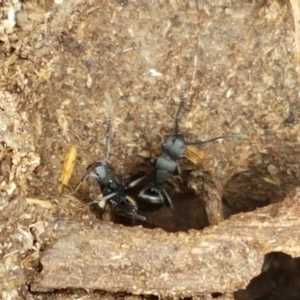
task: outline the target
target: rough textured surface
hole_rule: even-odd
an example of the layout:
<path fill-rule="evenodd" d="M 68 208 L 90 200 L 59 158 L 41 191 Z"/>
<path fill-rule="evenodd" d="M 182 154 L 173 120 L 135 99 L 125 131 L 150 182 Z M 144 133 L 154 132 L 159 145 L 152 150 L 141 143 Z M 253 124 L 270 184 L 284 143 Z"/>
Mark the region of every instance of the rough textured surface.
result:
<path fill-rule="evenodd" d="M 41 261 L 44 271 L 31 283 L 31 290 L 36 291 L 47 291 L 57 289 L 75 288 L 98 289 L 112 292 L 125 291 L 134 294 L 151 294 L 163 296 L 179 296 L 184 297 L 193 296 L 203 293 L 233 293 L 235 290 L 245 288 L 251 279 L 261 272 L 265 254 L 274 251 L 281 251 L 294 256 L 300 256 L 299 235 L 300 189 L 297 189 L 282 203 L 269 206 L 254 212 L 237 215 L 224 222 L 217 227 L 212 227 L 202 232 L 194 231 L 171 234 L 158 230 L 150 230 L 139 227 L 130 228 L 106 223 L 81 224 L 65 220 L 59 220 L 52 224 L 52 229 L 57 237 L 57 241 L 42 254 Z"/>
<path fill-rule="evenodd" d="M 128 0 L 128 5 L 120 6 L 118 1 L 86 0 L 23 0 L 0 0 L 0 231 L 0 276 L 3 287 L 0 292 L 3 299 L 36 299 L 90 297 L 85 294 L 70 290 L 46 294 L 30 294 L 26 285 L 28 273 L 34 272 L 41 251 L 56 240 L 48 231 L 48 225 L 58 218 L 71 219 L 78 224 L 96 221 L 97 216 L 78 200 L 85 202 L 98 195 L 100 191 L 90 182 L 75 195 L 74 189 L 89 163 L 103 158 L 107 117 L 104 93 L 110 93 L 114 104 L 110 160 L 118 172 L 130 176 L 141 170 L 149 172 L 152 168 L 148 158 L 160 155 L 162 137 L 172 132 L 179 99 L 179 84 L 186 82 L 186 101 L 179 128 L 188 140 L 203 139 L 234 132 L 248 134 L 248 140 L 226 140 L 208 145 L 202 149 L 206 153 L 200 165 L 193 165 L 186 159 L 180 161 L 183 175 L 170 183 L 175 206 L 173 211 L 165 209 L 148 215 L 148 227 L 161 227 L 168 231 L 200 229 L 210 224 L 218 224 L 230 215 L 282 201 L 288 193 L 300 184 L 299 143 L 299 48 L 295 53 L 294 46 L 299 47 L 299 1 L 266 0 L 249 1 L 209 0 Z M 58 194 L 58 181 L 66 153 L 72 145 L 76 147 L 78 154 L 73 176 L 64 196 Z M 287 287 L 277 280 L 271 280 L 269 286 Z M 211 299 L 218 296 L 217 292 L 213 295 L 205 294 L 202 299 Z M 110 297 L 99 293 L 90 298 Z"/>

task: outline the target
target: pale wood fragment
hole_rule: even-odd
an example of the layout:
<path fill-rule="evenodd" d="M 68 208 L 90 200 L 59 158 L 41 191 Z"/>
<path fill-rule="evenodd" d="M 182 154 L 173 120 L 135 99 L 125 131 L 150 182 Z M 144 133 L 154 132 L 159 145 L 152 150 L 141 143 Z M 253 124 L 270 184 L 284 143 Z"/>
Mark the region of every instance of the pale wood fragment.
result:
<path fill-rule="evenodd" d="M 69 288 L 90 290 L 97 289 L 112 292 L 125 291 L 134 294 L 152 294 L 164 296 L 180 296 L 185 297 L 203 294 L 221 293 L 225 296 L 239 289 L 245 288 L 252 278 L 260 274 L 265 254 L 274 251 L 282 251 L 294 257 L 300 256 L 300 218 L 300 187 L 289 194 L 284 202 L 268 206 L 249 213 L 244 213 L 234 216 L 217 226 L 213 226 L 201 231 L 191 231 L 187 233 L 167 233 L 159 229 L 151 230 L 138 227 L 125 227 L 109 223 L 81 224 L 66 220 L 57 220 L 53 225 L 53 232 L 57 237 L 57 241 L 42 254 L 41 261 L 44 269 L 31 284 L 31 291 L 46 291 Z"/>
<path fill-rule="evenodd" d="M 300 29 L 299 25 L 300 17 L 300 4 L 299 0 L 290 0 L 293 15 L 294 19 L 295 29 L 295 48 L 294 53 L 296 62 L 298 65 L 299 67 L 300 61 Z"/>

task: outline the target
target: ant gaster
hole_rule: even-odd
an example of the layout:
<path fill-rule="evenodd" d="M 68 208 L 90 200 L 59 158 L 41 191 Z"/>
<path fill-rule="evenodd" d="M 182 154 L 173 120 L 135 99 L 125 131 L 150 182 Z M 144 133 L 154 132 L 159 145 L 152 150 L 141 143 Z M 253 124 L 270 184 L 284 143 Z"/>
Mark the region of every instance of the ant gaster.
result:
<path fill-rule="evenodd" d="M 168 135 L 162 145 L 163 154 L 154 161 L 155 169 L 151 183 L 147 185 L 147 187 L 140 191 L 138 195 L 139 204 L 144 206 L 150 211 L 154 211 L 160 209 L 163 205 L 172 208 L 173 204 L 168 192 L 164 189 L 163 184 L 173 175 L 180 175 L 181 171 L 177 160 L 183 157 L 187 146 L 190 145 L 201 145 L 225 138 L 245 138 L 245 135 L 228 135 L 216 137 L 205 141 L 197 140 L 194 142 L 189 142 L 185 140 L 183 134 L 179 133 L 178 130 L 179 117 L 184 104 L 184 89 L 182 86 L 180 96 L 180 104 L 175 119 L 175 133 Z"/>
<path fill-rule="evenodd" d="M 138 213 L 138 211 L 135 200 L 133 198 L 126 194 L 126 190 L 136 185 L 140 181 L 138 180 L 134 181 L 127 185 L 120 174 L 117 174 L 111 164 L 108 162 L 110 146 L 110 138 L 109 133 L 111 122 L 111 118 L 110 118 L 107 125 L 106 136 L 106 153 L 104 161 L 97 162 L 90 164 L 87 168 L 87 173 L 82 179 L 79 184 L 83 181 L 90 177 L 95 178 L 101 190 L 103 189 L 103 194 L 101 198 L 96 200 L 89 203 L 89 205 L 96 203 L 109 202 L 114 212 L 119 215 L 122 216 L 143 221 L 146 221 L 146 218 Z M 106 95 L 108 99 L 111 100 L 109 95 Z"/>

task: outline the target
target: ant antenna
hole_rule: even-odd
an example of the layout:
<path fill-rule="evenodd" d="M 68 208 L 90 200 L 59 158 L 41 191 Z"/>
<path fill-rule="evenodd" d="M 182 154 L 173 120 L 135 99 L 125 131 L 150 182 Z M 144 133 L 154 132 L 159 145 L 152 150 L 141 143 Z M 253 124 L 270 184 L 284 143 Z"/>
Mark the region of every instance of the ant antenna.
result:
<path fill-rule="evenodd" d="M 244 139 L 248 138 L 248 136 L 243 134 L 233 134 L 229 135 L 226 135 L 213 138 L 205 141 L 197 140 L 194 142 L 185 142 L 185 145 L 201 145 L 213 142 L 220 139 L 233 138 Z"/>
<path fill-rule="evenodd" d="M 110 147 L 110 137 L 109 133 L 111 125 L 112 115 L 112 100 L 111 96 L 107 93 L 105 93 L 105 96 L 108 107 L 108 119 L 106 132 L 105 136 L 106 140 L 106 148 L 105 161 L 107 161 L 109 157 Z"/>
<path fill-rule="evenodd" d="M 107 161 L 109 157 L 110 143 L 110 137 L 109 132 L 111 124 L 111 120 L 109 119 L 107 126 L 106 135 L 105 133 L 106 143 L 106 148 L 105 161 Z"/>
<path fill-rule="evenodd" d="M 175 119 L 175 135 L 178 135 L 178 131 L 179 127 L 178 122 L 179 124 L 179 117 L 182 109 L 184 105 L 184 99 L 185 87 L 184 83 L 181 84 L 180 93 L 180 101 L 179 106 Z"/>

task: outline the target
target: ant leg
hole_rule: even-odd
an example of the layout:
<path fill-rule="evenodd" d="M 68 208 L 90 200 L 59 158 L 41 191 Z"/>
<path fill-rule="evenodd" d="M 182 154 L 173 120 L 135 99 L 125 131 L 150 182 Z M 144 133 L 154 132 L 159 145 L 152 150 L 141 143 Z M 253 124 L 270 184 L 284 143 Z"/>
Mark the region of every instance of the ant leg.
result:
<path fill-rule="evenodd" d="M 146 221 L 146 217 L 143 216 L 138 214 L 137 211 L 136 207 L 132 206 L 133 205 L 129 205 L 123 204 L 125 205 L 120 205 L 115 207 L 115 212 L 121 216 L 142 221 Z"/>
<path fill-rule="evenodd" d="M 101 202 L 107 201 L 111 199 L 112 198 L 118 194 L 116 192 L 112 192 L 114 193 L 111 193 L 99 199 L 99 200 L 97 199 L 89 203 L 88 204 L 88 205 L 95 204 Z"/>
<path fill-rule="evenodd" d="M 140 184 L 147 176 L 145 176 L 147 175 L 143 176 L 133 181 L 128 184 L 128 188 L 131 188 L 136 186 Z"/>
<path fill-rule="evenodd" d="M 173 208 L 173 204 L 171 199 L 169 195 L 165 189 L 161 188 L 161 191 L 164 197 L 163 196 L 164 202 L 164 204 L 168 207 Z"/>

